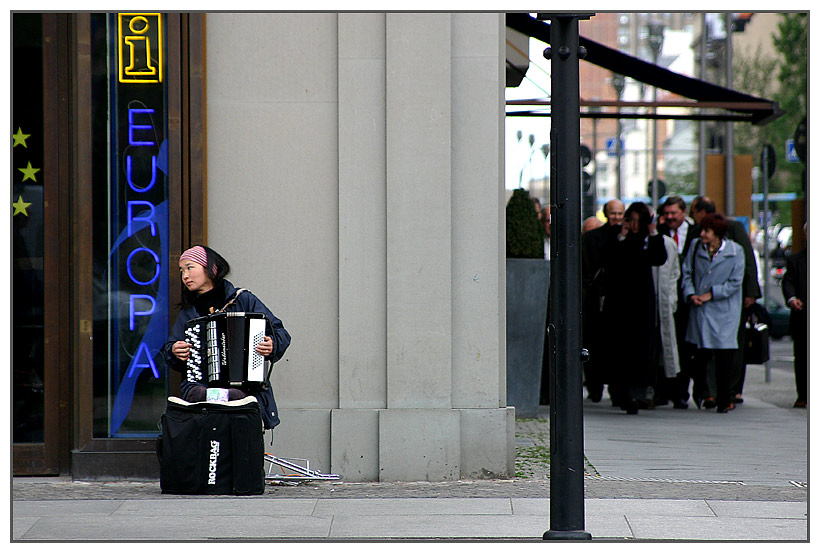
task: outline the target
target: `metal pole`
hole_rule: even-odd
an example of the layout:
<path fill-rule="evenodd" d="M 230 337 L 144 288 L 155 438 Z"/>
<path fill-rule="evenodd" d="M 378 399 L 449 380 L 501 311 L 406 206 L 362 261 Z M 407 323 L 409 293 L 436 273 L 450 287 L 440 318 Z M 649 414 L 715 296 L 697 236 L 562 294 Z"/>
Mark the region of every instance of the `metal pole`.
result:
<path fill-rule="evenodd" d="M 616 121 L 616 191 L 615 196 L 618 200 L 622 200 L 623 193 L 622 178 L 622 144 L 621 140 L 622 130 L 622 123 L 620 117 Z M 625 84 L 625 76 L 618 74 L 613 74 L 612 79 L 612 85 L 616 92 L 618 102 L 622 100 Z M 620 106 L 618 106 L 617 111 L 620 112 Z"/>
<path fill-rule="evenodd" d="M 550 310 L 549 337 L 550 356 L 550 529 L 542 536 L 546 540 L 590 540 L 592 535 L 585 531 L 584 510 L 583 406 L 581 322 L 581 199 L 579 62 L 586 52 L 579 52 L 578 18 L 588 18 L 591 14 L 538 14 L 539 19 L 551 19 L 551 46 L 543 53 L 551 62 L 552 120 L 551 133 L 551 189 L 550 200 L 553 218 L 553 238 L 551 242 L 551 298 L 555 298 L 554 308 Z"/>
<path fill-rule="evenodd" d="M 769 148 L 764 146 L 762 158 L 763 190 L 763 208 L 764 262 L 764 289 L 763 293 L 764 301 L 764 305 L 768 310 L 769 304 L 769 280 L 770 279 L 769 266 L 768 218 L 769 208 L 768 194 L 769 184 L 769 163 L 773 160 L 769 160 Z M 771 381 L 771 374 L 769 364 L 767 361 L 764 365 L 764 379 L 767 384 Z"/>
<path fill-rule="evenodd" d="M 653 212 L 657 214 L 660 194 L 658 179 L 658 122 L 657 118 L 653 118 L 652 125 L 653 146 L 652 147 L 652 192 L 651 196 Z M 649 22 L 649 42 L 653 55 L 653 63 L 657 65 L 660 53 L 662 49 L 664 26 L 656 22 Z M 653 86 L 653 113 L 657 114 L 657 86 Z"/>
<path fill-rule="evenodd" d="M 592 178 L 592 195 L 593 215 L 597 214 L 598 208 L 598 194 L 597 175 L 598 171 L 597 162 L 597 125 L 598 121 L 597 117 L 593 119 L 593 135 L 592 158 L 593 167 Z"/>
<path fill-rule="evenodd" d="M 622 200 L 623 195 L 622 176 L 622 144 L 621 140 L 622 130 L 622 124 L 621 119 L 617 119 L 616 154 L 617 173 L 616 178 L 616 199 Z"/>
<path fill-rule="evenodd" d="M 658 123 L 657 119 L 653 119 L 652 124 L 653 129 L 652 132 L 653 137 L 652 156 L 652 195 L 651 195 L 653 211 L 654 213 L 658 212 L 659 191 L 658 178 L 658 139 L 657 135 L 658 129 Z M 653 102 L 657 102 L 657 87 L 653 87 Z M 652 110 L 657 111 L 657 106 Z M 656 55 L 655 63 L 657 63 L 657 57 Z"/>
<path fill-rule="evenodd" d="M 706 122 L 702 120 L 699 123 L 698 152 L 698 195 L 702 196 L 706 194 Z M 700 78 L 706 81 L 706 49 L 708 28 L 706 22 L 706 14 L 701 12 L 700 64 Z"/>
<path fill-rule="evenodd" d="M 732 218 L 735 214 L 735 202 L 734 185 L 735 177 L 733 131 L 733 123 L 730 121 L 726 121 L 724 153 L 725 151 L 725 215 Z M 725 59 L 726 81 L 726 88 L 731 88 L 733 79 L 732 64 L 733 49 L 732 48 L 732 13 L 725 13 L 725 31 L 726 35 L 725 44 Z"/>

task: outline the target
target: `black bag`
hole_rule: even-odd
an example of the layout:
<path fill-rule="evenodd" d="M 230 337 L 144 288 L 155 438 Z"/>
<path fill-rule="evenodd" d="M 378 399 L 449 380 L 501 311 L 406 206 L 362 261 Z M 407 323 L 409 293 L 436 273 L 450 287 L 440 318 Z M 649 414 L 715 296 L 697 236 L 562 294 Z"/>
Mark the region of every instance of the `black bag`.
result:
<path fill-rule="evenodd" d="M 750 308 L 750 315 L 745 323 L 744 344 L 744 364 L 762 364 L 768 361 L 770 357 L 769 348 L 769 325 L 771 322 L 771 317 L 763 306 L 755 302 Z"/>
<path fill-rule="evenodd" d="M 160 465 L 160 485 L 162 493 L 182 494 L 251 495 L 264 493 L 265 482 L 264 459 L 264 435 L 259 405 L 253 395 L 240 400 L 224 403 L 209 402 L 189 403 L 174 397 L 168 398 L 166 411 L 160 419 L 161 433 L 157 441 L 157 453 Z"/>

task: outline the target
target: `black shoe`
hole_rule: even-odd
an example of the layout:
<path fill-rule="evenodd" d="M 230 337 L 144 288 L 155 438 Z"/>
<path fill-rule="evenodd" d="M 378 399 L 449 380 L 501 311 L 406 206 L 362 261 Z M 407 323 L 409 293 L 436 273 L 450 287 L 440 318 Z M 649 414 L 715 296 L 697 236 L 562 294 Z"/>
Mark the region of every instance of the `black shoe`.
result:
<path fill-rule="evenodd" d="M 738 405 L 743 403 L 743 398 L 741 394 L 736 394 L 733 401 L 735 403 L 734 404 Z"/>
<path fill-rule="evenodd" d="M 682 400 L 678 400 L 673 402 L 673 408 L 676 409 L 688 409 L 688 402 Z"/>
<path fill-rule="evenodd" d="M 727 413 L 732 410 L 734 410 L 736 406 L 735 405 L 734 403 L 730 403 L 726 406 L 719 406 L 717 409 L 717 413 Z"/>
<path fill-rule="evenodd" d="M 639 409 L 639 403 L 634 400 L 626 400 L 622 402 L 622 408 L 626 413 L 631 415 L 633 414 L 637 414 Z"/>
<path fill-rule="evenodd" d="M 717 404 L 714 398 L 710 397 L 708 397 L 703 400 L 703 408 L 706 409 L 710 409 L 715 408 Z"/>

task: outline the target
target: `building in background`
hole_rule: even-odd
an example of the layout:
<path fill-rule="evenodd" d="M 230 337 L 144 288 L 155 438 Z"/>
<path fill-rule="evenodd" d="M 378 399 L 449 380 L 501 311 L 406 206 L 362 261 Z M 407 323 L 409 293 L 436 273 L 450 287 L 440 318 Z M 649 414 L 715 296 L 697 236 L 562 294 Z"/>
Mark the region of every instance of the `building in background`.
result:
<path fill-rule="evenodd" d="M 658 113 L 675 117 L 659 118 L 655 124 L 648 116 L 653 112 L 652 103 L 691 102 L 691 98 L 648 85 L 631 77 L 621 78 L 611 70 L 583 60 L 580 65 L 580 91 L 582 103 L 581 140 L 593 153 L 593 162 L 584 168 L 595 184 L 598 207 L 619 193 L 625 201 L 650 200 L 649 184 L 657 174 L 662 189 L 690 197 L 701 192 L 707 178 L 705 172 L 706 156 L 725 156 L 724 136 L 731 125 L 719 120 L 699 122 L 685 117 L 697 111 L 686 107 L 658 107 Z M 734 49 L 747 54 L 759 46 L 766 52 L 772 51 L 772 35 L 776 29 L 777 13 L 666 13 L 602 12 L 578 22 L 581 37 L 678 74 L 699 79 L 729 89 L 734 87 L 727 84 L 726 19 L 729 15 Z M 549 196 L 548 175 L 542 177 L 538 171 L 539 149 L 549 149 L 549 117 L 517 116 L 507 120 L 507 189 L 521 185 L 543 200 Z M 547 44 L 530 37 L 530 63 L 524 78 L 508 84 L 507 100 L 549 100 L 549 77 L 542 53 Z M 612 106 L 621 99 L 621 119 L 611 118 Z M 527 141 L 510 138 L 518 133 L 533 137 L 534 146 L 527 147 Z M 651 46 L 654 38 L 660 39 L 657 57 Z M 521 104 L 508 107 L 508 112 L 522 110 Z M 522 56 L 508 47 L 508 57 Z M 618 135 L 621 143 L 620 157 L 617 151 Z M 508 39 L 516 32 L 508 30 Z M 705 44 L 701 54 L 701 36 Z M 531 113 L 540 110 L 533 106 Z"/>

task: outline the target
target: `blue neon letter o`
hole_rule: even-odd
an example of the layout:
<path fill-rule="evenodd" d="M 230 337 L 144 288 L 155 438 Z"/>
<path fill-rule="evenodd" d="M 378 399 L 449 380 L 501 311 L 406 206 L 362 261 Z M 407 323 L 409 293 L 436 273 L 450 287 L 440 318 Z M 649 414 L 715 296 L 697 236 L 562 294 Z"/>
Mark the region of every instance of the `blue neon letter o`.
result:
<path fill-rule="evenodd" d="M 129 278 L 136 284 L 141 285 L 149 285 L 156 281 L 160 274 L 160 261 L 158 255 L 153 251 L 145 247 L 141 247 L 132 251 L 129 255 L 126 262 L 126 267 Z M 141 251 L 145 251 L 151 254 L 155 262 L 155 275 L 148 281 L 139 281 L 134 275 L 131 268 L 131 261 L 134 255 Z"/>

